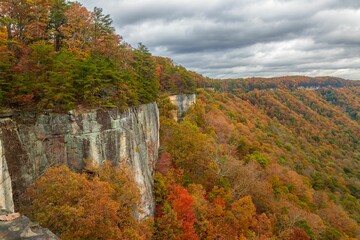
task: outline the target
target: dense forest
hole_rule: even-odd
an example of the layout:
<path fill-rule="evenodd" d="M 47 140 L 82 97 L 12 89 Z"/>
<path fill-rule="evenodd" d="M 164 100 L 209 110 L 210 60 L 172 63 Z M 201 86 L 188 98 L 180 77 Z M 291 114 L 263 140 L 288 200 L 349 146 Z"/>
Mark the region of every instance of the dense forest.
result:
<path fill-rule="evenodd" d="M 234 93 L 238 91 L 245 92 L 256 90 L 261 90 L 270 89 L 268 90 L 283 89 L 293 90 L 300 89 L 313 89 L 325 88 L 329 87 L 338 88 L 356 86 L 360 86 L 360 83 L 356 81 L 346 80 L 340 78 L 332 77 L 319 77 L 293 76 L 283 76 L 285 77 L 261 78 L 233 79 L 224 79 L 220 81 L 214 79 L 210 79 L 206 81 L 197 81 L 199 87 L 205 88 L 209 88 L 217 91 L 228 92 Z"/>
<path fill-rule="evenodd" d="M 155 176 L 156 213 L 153 219 L 137 219 L 135 213 L 141 212 L 138 186 L 127 166 L 115 169 L 107 163 L 97 167 L 87 163 L 85 173 L 76 173 L 63 166 L 50 168 L 25 194 L 29 204 L 22 208 L 23 212 L 64 239 L 288 239 L 292 240 L 321 239 L 355 239 L 360 237 L 360 86 L 359 82 L 330 77 L 315 78 L 299 76 L 218 80 L 206 78 L 175 63 L 170 59 L 152 55 L 143 43 L 134 48 L 113 32 L 112 19 L 99 8 L 89 11 L 80 4 L 61 0 L 1 0 L 0 5 L 0 112 L 9 109 L 38 111 L 49 110 L 61 112 L 76 108 L 127 108 L 131 106 L 157 101 L 161 113 L 160 151 Z M 173 118 L 172 111 L 175 106 L 171 104 L 168 95 L 197 92 L 197 102 L 178 123 Z"/>
<path fill-rule="evenodd" d="M 170 59 L 159 57 L 153 57 L 146 47 L 140 43 L 138 47 L 134 48 L 122 40 L 121 36 L 115 34 L 110 16 L 104 14 L 101 8 L 96 8 L 91 12 L 78 3 L 68 2 L 64 0 L 41 0 L 37 1 L 21 0 L 2 0 L 0 5 L 0 102 L 2 107 L 37 109 L 52 109 L 56 111 L 62 111 L 71 109 L 81 105 L 85 107 L 118 107 L 123 109 L 127 107 L 155 101 L 158 95 L 159 89 L 168 91 L 172 93 L 183 92 L 193 92 L 195 88 L 195 78 L 203 78 L 198 74 L 188 71 L 184 67 L 174 64 Z"/>
<path fill-rule="evenodd" d="M 155 221 L 155 237 L 160 240 L 165 236 L 189 239 L 181 234 L 193 233 L 193 239 L 282 239 L 346 239 L 359 237 L 360 208 L 359 199 L 360 123 L 359 113 L 360 91 L 358 87 L 336 89 L 332 88 L 316 90 L 259 90 L 234 94 L 200 90 L 196 106 L 186 115 L 181 123 L 175 123 L 163 110 L 161 140 L 163 151 L 158 163 L 158 172 L 156 176 L 156 189 L 158 205 Z M 182 190 L 183 198 L 188 197 L 191 204 L 184 204 L 182 209 L 177 209 L 178 189 Z M 193 216 L 192 222 L 185 225 L 181 217 L 184 213 Z M 165 105 L 162 109 L 170 109 Z"/>

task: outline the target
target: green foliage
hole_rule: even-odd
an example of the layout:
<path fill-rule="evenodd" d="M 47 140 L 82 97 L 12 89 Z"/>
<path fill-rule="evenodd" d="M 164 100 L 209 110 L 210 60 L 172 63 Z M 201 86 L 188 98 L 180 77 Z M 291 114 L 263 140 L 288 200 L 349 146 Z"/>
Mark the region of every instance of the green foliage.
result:
<path fill-rule="evenodd" d="M 25 103 L 21 102 L 21 97 L 29 94 L 33 94 L 31 106 L 36 105 L 38 109 L 54 109 L 59 111 L 72 109 L 79 104 L 90 106 L 118 107 L 122 109 L 126 107 L 148 102 L 153 101 L 157 98 L 157 87 L 156 80 L 148 81 L 144 84 L 144 78 L 140 79 L 134 79 L 130 78 L 129 73 L 121 71 L 116 62 L 104 57 L 91 55 L 83 59 L 76 58 L 71 52 L 64 50 L 54 53 L 50 45 L 41 43 L 37 43 L 31 46 L 32 51 L 26 68 L 32 67 L 31 72 L 25 71 L 12 76 L 15 80 L 8 90 L 3 94 L 7 97 L 7 105 L 17 107 L 23 107 Z"/>
<path fill-rule="evenodd" d="M 92 14 L 78 3 L 68 3 L 62 0 L 57 0 L 50 3 L 35 6 L 42 15 L 38 22 L 34 22 L 31 14 L 39 14 L 31 11 L 20 18 L 16 11 L 23 11 L 23 8 L 10 9 L 10 5 L 6 2 L 2 2 L 1 6 L 6 14 L 10 12 L 19 18 L 12 19 L 14 25 L 23 24 L 21 28 L 14 28 L 11 40 L 5 27 L 0 26 L 0 69 L 1 73 L 0 80 L 0 103 L 4 106 L 13 108 L 50 109 L 57 111 L 65 111 L 80 105 L 88 107 L 117 107 L 122 109 L 139 104 L 153 102 L 157 99 L 159 90 L 159 81 L 157 77 L 155 60 L 145 46 L 141 44 L 138 49 L 132 49 L 128 44 L 120 42 L 121 37 L 115 35 L 110 16 L 104 14 L 101 8 L 95 8 Z M 37 36 L 25 30 L 32 24 L 38 25 L 42 32 L 36 32 Z M 31 2 L 24 2 L 24 8 L 32 9 Z"/>
<path fill-rule="evenodd" d="M 232 137 L 229 142 L 229 143 L 235 145 L 236 147 L 237 155 L 239 158 L 243 158 L 248 155 L 255 153 L 256 149 L 257 149 L 255 145 L 254 147 L 244 136 L 242 136 L 238 138 Z"/>
<path fill-rule="evenodd" d="M 155 62 L 151 56 L 151 55 L 147 48 L 143 44 L 139 43 L 138 49 L 133 50 L 134 56 L 134 61 L 132 65 L 136 73 L 135 77 L 134 86 L 137 90 L 137 94 L 139 99 L 141 103 L 145 103 L 154 101 L 157 99 L 158 93 L 159 84 L 156 78 L 155 67 Z"/>
<path fill-rule="evenodd" d="M 55 51 L 59 51 L 61 46 L 61 42 L 64 37 L 63 33 L 60 29 L 66 22 L 66 18 L 64 14 L 66 10 L 67 10 L 69 6 L 66 1 L 67 0 L 55 0 L 53 5 L 51 6 L 50 11 L 48 25 L 49 29 L 51 29 L 51 32 L 54 36 L 54 47 Z"/>
<path fill-rule="evenodd" d="M 286 89 L 292 91 L 297 89 L 316 88 L 326 88 L 330 87 L 339 88 L 343 87 L 360 86 L 356 81 L 346 80 L 340 78 L 332 77 L 315 77 L 315 78 L 303 76 L 283 76 L 285 77 L 261 78 L 237 79 L 226 79 L 222 81 L 213 80 L 207 81 L 206 85 L 219 91 L 231 93 L 242 92 L 248 92 L 256 90 L 267 90 Z M 328 97 L 330 101 L 336 101 L 336 96 L 328 93 L 325 93 Z M 332 91 L 330 90 L 324 90 L 327 91 Z"/>
<path fill-rule="evenodd" d="M 155 195 L 155 199 L 156 203 L 160 203 L 166 200 L 166 199 L 169 194 L 168 187 L 168 183 L 163 175 L 158 172 L 156 172 L 154 177 Z"/>
<path fill-rule="evenodd" d="M 246 156 L 245 161 L 256 161 L 260 166 L 264 168 L 268 166 L 270 163 L 270 159 L 266 156 L 265 156 L 261 153 L 258 151 L 254 151 L 254 152 Z"/>
<path fill-rule="evenodd" d="M 114 27 L 112 27 L 113 20 L 112 22 L 112 20 L 108 14 L 107 15 L 103 14 L 103 9 L 96 7 L 95 6 L 93 11 L 94 23 L 94 33 L 95 37 L 99 38 L 99 37 L 104 35 L 109 34 L 115 31 Z"/>
<path fill-rule="evenodd" d="M 162 144 L 174 158 L 174 162 L 176 166 L 185 170 L 184 176 L 183 178 L 186 183 L 188 178 L 195 183 L 200 183 L 211 189 L 217 181 L 216 176 L 217 167 L 214 163 L 211 158 L 214 152 L 213 144 L 210 138 L 204 134 L 200 132 L 200 129 L 192 123 L 188 121 L 184 121 L 179 124 L 174 125 L 174 122 L 170 120 L 166 120 L 162 122 L 162 132 L 166 131 L 167 133 L 162 135 Z"/>
<path fill-rule="evenodd" d="M 296 221 L 295 225 L 300 228 L 304 230 L 310 238 L 311 240 L 315 240 L 316 239 L 314 234 L 311 228 L 306 221 L 302 220 L 297 222 Z"/>
<path fill-rule="evenodd" d="M 342 239 L 342 234 L 340 232 L 333 228 L 327 228 L 325 232 L 321 233 L 320 238 L 322 240 L 337 240 Z"/>
<path fill-rule="evenodd" d="M 165 202 L 162 206 L 162 213 L 161 217 L 157 218 L 157 221 L 155 221 L 155 233 L 153 237 L 153 239 L 161 240 L 163 239 L 167 239 L 172 240 L 179 239 L 181 235 L 180 223 L 177 220 L 176 212 L 174 211 L 169 202 Z"/>
<path fill-rule="evenodd" d="M 173 111 L 177 110 L 177 107 L 173 104 L 171 102 L 168 95 L 167 94 L 163 94 L 159 96 L 157 102 L 160 114 L 165 117 L 169 119 L 171 119 L 173 116 Z"/>
<path fill-rule="evenodd" d="M 183 67 L 174 65 L 170 59 L 153 57 L 147 48 L 141 42 L 137 49 L 133 49 L 126 43 L 121 41 L 121 37 L 115 34 L 110 16 L 103 13 L 103 9 L 95 7 L 92 13 L 87 10 L 77 2 L 73 3 L 62 0 L 56 0 L 35 5 L 30 1 L 24 1 L 12 8 L 12 2 L 4 1 L 0 3 L 4 14 L 0 28 L 0 72 L 0 105 L 11 108 L 52 109 L 56 111 L 65 111 L 76 107 L 80 105 L 88 107 L 117 107 L 122 110 L 128 107 L 156 101 L 160 91 L 174 93 L 194 93 L 197 81 L 205 81 L 201 75 L 188 71 Z M 8 30 L 10 21 L 14 28 Z M 37 31 L 29 30 L 36 26 Z"/>

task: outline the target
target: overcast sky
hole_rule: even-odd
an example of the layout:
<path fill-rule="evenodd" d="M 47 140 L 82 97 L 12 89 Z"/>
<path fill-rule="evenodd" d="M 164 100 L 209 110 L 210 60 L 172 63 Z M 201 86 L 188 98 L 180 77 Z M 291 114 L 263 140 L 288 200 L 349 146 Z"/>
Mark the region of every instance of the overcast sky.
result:
<path fill-rule="evenodd" d="M 153 54 L 172 58 L 174 62 L 209 77 L 218 78 L 227 78 L 261 76 L 305 75 L 310 76 L 317 76 L 328 75 L 360 80 L 360 0 L 108 0 L 104 1 L 86 0 L 79 1 L 91 10 L 95 6 L 103 8 L 104 12 L 111 15 L 118 34 L 122 35 L 125 41 L 136 47 L 137 43 L 141 42 L 148 47 Z"/>

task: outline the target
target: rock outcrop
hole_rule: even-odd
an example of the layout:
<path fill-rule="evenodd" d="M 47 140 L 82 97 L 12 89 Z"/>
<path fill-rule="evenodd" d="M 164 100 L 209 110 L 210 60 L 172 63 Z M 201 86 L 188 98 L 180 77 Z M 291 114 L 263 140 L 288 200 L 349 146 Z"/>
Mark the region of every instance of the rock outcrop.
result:
<path fill-rule="evenodd" d="M 0 239 L 5 240 L 23 240 L 21 239 L 28 240 L 61 240 L 47 229 L 41 227 L 36 223 L 31 222 L 28 218 L 24 216 L 20 216 L 20 214 L 11 214 L 17 216 L 13 217 L 11 216 L 5 220 L 4 216 L 6 216 L 4 212 L 2 214 L 0 211 Z"/>
<path fill-rule="evenodd" d="M 14 206 L 12 192 L 12 187 L 10 175 L 8 169 L 7 162 L 5 158 L 5 153 L 3 148 L 3 144 L 0 138 L 0 209 L 3 209 L 7 211 L 12 212 L 14 211 Z"/>
<path fill-rule="evenodd" d="M 177 110 L 174 111 L 174 119 L 177 121 L 179 121 L 183 115 L 190 107 L 192 105 L 196 103 L 196 94 L 184 94 L 180 95 L 173 95 L 169 97 L 171 102 L 175 105 L 177 106 Z"/>
<path fill-rule="evenodd" d="M 0 164 L 2 164 L 0 178 L 8 182 L 7 168 L 12 180 L 0 188 L 0 196 L 7 196 L 11 196 L 11 183 L 15 206 L 21 199 L 21 195 L 27 186 L 35 181 L 48 167 L 65 164 L 75 171 L 81 171 L 84 167 L 84 160 L 88 159 L 96 164 L 100 164 L 107 159 L 117 165 L 127 163 L 133 170 L 137 181 L 141 187 L 143 212 L 140 217 L 151 216 L 154 211 L 153 186 L 152 171 L 157 158 L 159 143 L 159 113 L 156 103 L 151 103 L 121 112 L 117 109 L 105 110 L 99 109 L 85 112 L 71 111 L 67 114 L 57 114 L 53 113 L 39 114 L 26 112 L 0 118 Z M 11 203 L 6 198 L 0 198 L 0 204 L 11 210 Z"/>

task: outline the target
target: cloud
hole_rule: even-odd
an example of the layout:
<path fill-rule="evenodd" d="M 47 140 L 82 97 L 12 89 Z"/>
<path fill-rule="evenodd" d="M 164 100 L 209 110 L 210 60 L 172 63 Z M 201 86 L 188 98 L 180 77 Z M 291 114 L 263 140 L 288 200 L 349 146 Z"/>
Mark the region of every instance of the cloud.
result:
<path fill-rule="evenodd" d="M 135 46 L 140 42 L 144 43 L 154 54 L 172 58 L 177 63 L 207 76 L 220 78 L 262 76 L 273 76 L 297 74 L 314 76 L 323 75 L 332 75 L 352 79 L 360 79 L 359 63 L 360 45 L 360 0 L 316 0 L 210 0 L 206 1 L 200 0 L 110 0 L 99 3 L 89 0 L 80 0 L 83 4 L 91 9 L 97 4 L 114 19 L 114 24 L 119 34 L 123 36 L 124 40 Z"/>

